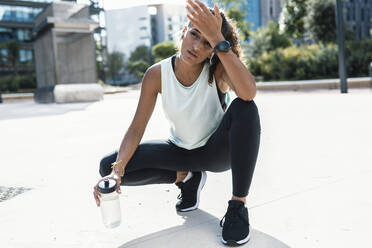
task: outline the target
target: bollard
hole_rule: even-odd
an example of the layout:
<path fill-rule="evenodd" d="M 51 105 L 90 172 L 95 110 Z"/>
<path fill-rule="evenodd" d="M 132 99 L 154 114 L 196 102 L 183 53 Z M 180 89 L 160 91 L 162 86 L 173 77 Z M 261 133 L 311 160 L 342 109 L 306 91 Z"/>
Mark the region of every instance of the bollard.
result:
<path fill-rule="evenodd" d="M 371 89 L 372 87 L 372 62 L 370 62 L 369 69 L 369 75 L 371 79 L 370 83 Z"/>

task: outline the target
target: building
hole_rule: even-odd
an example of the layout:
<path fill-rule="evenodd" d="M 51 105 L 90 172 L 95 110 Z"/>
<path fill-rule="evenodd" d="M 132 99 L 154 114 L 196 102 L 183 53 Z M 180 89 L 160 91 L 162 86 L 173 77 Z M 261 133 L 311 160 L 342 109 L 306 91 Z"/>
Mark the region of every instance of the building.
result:
<path fill-rule="evenodd" d="M 35 26 L 33 30 L 35 60 L 37 80 L 37 88 L 34 93 L 34 100 L 40 103 L 46 103 L 55 102 L 59 103 L 100 100 L 103 96 L 103 88 L 97 83 L 96 62 L 96 46 L 94 38 L 94 32 L 99 27 L 99 23 L 90 18 L 90 6 L 73 2 L 59 1 L 61 2 L 53 2 L 38 15 L 35 20 Z"/>
<path fill-rule="evenodd" d="M 260 0 L 260 4 L 261 18 L 261 26 L 266 26 L 269 21 L 273 21 L 277 23 L 278 23 L 279 17 L 282 10 L 282 4 L 283 0 Z"/>
<path fill-rule="evenodd" d="M 115 10 L 106 10 L 106 25 L 108 41 L 107 44 L 108 52 L 119 51 L 125 54 L 128 59 L 132 51 L 134 51 L 137 46 L 144 45 L 151 47 L 155 44 L 170 40 L 171 41 L 177 41 L 179 38 L 179 34 L 187 20 L 185 7 L 181 4 L 158 4 L 154 5 L 143 5 Z"/>
<path fill-rule="evenodd" d="M 19 56 L 17 64 L 17 69 L 20 74 L 24 73 L 35 72 L 33 45 L 33 33 L 35 18 L 46 8 L 53 2 L 58 2 L 62 0 L 0 0 L 0 77 L 13 73 L 13 69 L 7 61 L 8 51 L 5 47 L 5 44 L 12 40 L 18 42 L 20 48 L 19 52 Z M 101 0 L 91 0 L 90 13 L 92 17 L 102 15 L 103 10 Z M 103 50 L 106 48 L 102 36 L 104 36 L 104 27 L 100 26 L 96 31 L 97 35 L 94 37 L 103 45 L 99 47 Z M 70 2 L 76 2 L 76 0 L 64 0 Z"/>
<path fill-rule="evenodd" d="M 354 31 L 358 40 L 365 38 L 372 37 L 372 0 L 346 0 L 344 3 L 344 10 L 345 15 L 344 19 L 350 29 Z"/>
<path fill-rule="evenodd" d="M 0 76 L 1 76 L 13 73 L 13 69 L 7 64 L 8 51 L 5 47 L 6 43 L 12 40 L 14 40 L 18 42 L 20 48 L 19 53 L 18 69 L 19 73 L 25 73 L 34 71 L 34 60 L 32 38 L 32 30 L 34 26 L 34 22 L 35 18 L 43 9 L 47 7 L 50 1 L 46 1 L 42 0 L 38 1 L 3 0 L 2 0 L 0 0 L 0 55 L 1 53 Z"/>
<path fill-rule="evenodd" d="M 246 13 L 246 20 L 250 25 L 250 27 L 253 31 L 257 31 L 258 28 L 262 26 L 266 26 L 269 21 L 279 22 L 278 21 L 281 11 L 281 2 L 284 0 L 246 0 L 246 4 L 243 4 L 243 9 Z M 210 7 L 213 7 L 213 1 L 209 0 L 204 0 L 202 1 Z"/>
<path fill-rule="evenodd" d="M 260 0 L 247 0 L 247 4 L 245 5 L 245 9 L 246 7 L 248 13 L 246 16 L 246 20 L 249 24 L 250 22 L 250 27 L 253 31 L 257 31 L 257 29 L 261 26 L 262 22 L 261 13 L 261 4 Z"/>

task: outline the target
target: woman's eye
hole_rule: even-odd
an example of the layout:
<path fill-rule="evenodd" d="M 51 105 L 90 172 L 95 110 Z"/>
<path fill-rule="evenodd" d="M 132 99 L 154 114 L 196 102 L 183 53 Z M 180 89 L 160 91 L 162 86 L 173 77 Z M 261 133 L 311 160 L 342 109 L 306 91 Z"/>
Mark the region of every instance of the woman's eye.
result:
<path fill-rule="evenodd" d="M 192 36 L 196 36 L 196 33 L 192 32 L 190 32 Z"/>
<path fill-rule="evenodd" d="M 209 42 L 205 42 L 205 46 L 211 48 L 211 46 Z"/>

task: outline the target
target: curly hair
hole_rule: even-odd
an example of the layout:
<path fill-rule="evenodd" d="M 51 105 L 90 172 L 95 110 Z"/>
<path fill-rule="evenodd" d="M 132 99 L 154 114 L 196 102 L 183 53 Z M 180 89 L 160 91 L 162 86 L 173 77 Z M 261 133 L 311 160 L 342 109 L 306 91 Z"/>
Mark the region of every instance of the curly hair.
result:
<path fill-rule="evenodd" d="M 237 26 L 235 21 L 226 16 L 224 12 L 220 10 L 220 14 L 222 18 L 222 21 L 221 32 L 226 40 L 230 42 L 232 46 L 232 51 L 236 54 L 238 58 L 242 60 L 243 54 L 241 47 L 239 43 L 239 36 L 237 30 Z M 208 83 L 211 85 L 213 82 L 213 76 L 219 63 L 221 63 L 217 55 L 213 55 L 212 59 L 211 60 L 207 58 L 204 62 L 210 64 L 209 70 L 209 74 Z M 187 23 L 187 27 L 190 27 L 192 21 L 188 21 Z M 180 51 L 180 43 L 178 43 L 177 47 L 177 51 Z M 210 12 L 214 15 L 214 10 L 211 8 L 209 8 Z"/>
<path fill-rule="evenodd" d="M 224 14 L 224 12 L 220 11 L 220 14 L 222 18 L 222 23 L 221 32 L 226 40 L 230 42 L 232 46 L 232 51 L 236 54 L 239 59 L 242 59 L 243 55 L 243 53 L 241 47 L 239 43 L 239 36 L 237 30 L 236 22 L 234 21 Z M 211 60 L 207 59 L 206 59 L 205 63 L 210 63 L 208 84 L 212 84 L 213 80 L 213 76 L 216 70 L 218 64 L 221 63 L 218 56 L 216 55 L 211 55 L 213 56 Z M 214 15 L 214 10 L 210 8 L 209 7 L 210 12 Z"/>

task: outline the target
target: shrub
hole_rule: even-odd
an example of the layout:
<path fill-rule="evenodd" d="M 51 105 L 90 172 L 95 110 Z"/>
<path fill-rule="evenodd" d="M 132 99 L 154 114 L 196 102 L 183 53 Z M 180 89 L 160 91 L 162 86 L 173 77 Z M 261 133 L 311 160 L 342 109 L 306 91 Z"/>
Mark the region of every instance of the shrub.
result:
<path fill-rule="evenodd" d="M 1 84 L 0 83 L 0 88 L 2 92 L 16 92 L 20 90 L 21 89 L 35 89 L 36 87 L 36 77 L 34 73 L 32 74 L 20 76 L 6 76 L 1 78 L 0 80 Z"/>
<path fill-rule="evenodd" d="M 15 79 L 18 80 L 19 84 L 19 88 L 22 89 L 35 89 L 36 87 L 36 77 L 34 73 L 29 75 L 19 76 Z"/>
<path fill-rule="evenodd" d="M 369 65 L 372 61 L 372 39 L 365 39 L 361 41 L 347 41 L 345 45 L 345 54 L 347 62 L 347 75 L 356 77 L 367 76 L 369 75 Z"/>
<path fill-rule="evenodd" d="M 335 45 L 302 45 L 304 46 L 296 47 L 292 46 L 287 48 L 280 48 L 270 52 L 266 52 L 261 56 L 248 59 L 248 66 L 253 74 L 257 76 L 263 76 L 265 80 L 306 80 L 322 78 L 333 78 L 338 76 L 338 70 L 337 49 Z"/>
<path fill-rule="evenodd" d="M 15 80 L 15 77 L 11 76 L 8 76 L 1 78 L 2 86 L 2 91 L 7 92 L 14 92 L 18 91 L 19 87 L 19 80 Z"/>

